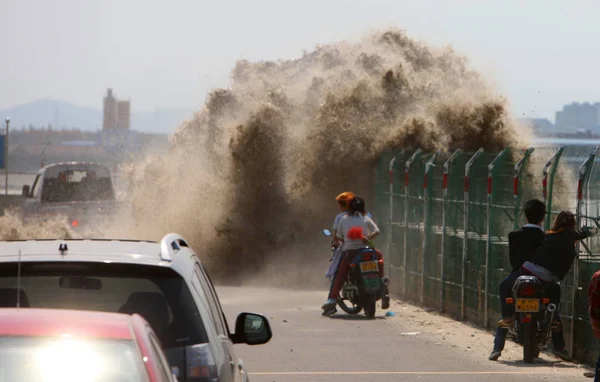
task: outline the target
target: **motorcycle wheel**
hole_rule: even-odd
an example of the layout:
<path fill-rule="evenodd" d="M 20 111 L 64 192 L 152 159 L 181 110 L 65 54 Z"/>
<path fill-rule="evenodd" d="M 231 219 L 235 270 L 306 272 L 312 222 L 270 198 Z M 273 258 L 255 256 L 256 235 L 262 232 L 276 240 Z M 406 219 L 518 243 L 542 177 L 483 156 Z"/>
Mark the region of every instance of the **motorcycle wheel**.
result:
<path fill-rule="evenodd" d="M 372 318 L 375 316 L 376 308 L 376 296 L 368 294 L 364 296 L 363 306 L 364 310 L 367 317 Z"/>
<path fill-rule="evenodd" d="M 522 323 L 521 326 L 522 331 L 523 353 L 523 359 L 525 363 L 533 363 L 534 361 L 536 350 L 539 354 L 536 338 L 536 328 L 535 323 L 531 322 L 526 323 Z"/>
<path fill-rule="evenodd" d="M 342 292 L 341 291 L 339 297 L 338 295 L 337 303 L 340 308 L 345 312 L 348 314 L 355 315 L 359 313 L 363 309 L 363 305 L 361 303 L 353 301 L 349 299 L 342 296 Z"/>

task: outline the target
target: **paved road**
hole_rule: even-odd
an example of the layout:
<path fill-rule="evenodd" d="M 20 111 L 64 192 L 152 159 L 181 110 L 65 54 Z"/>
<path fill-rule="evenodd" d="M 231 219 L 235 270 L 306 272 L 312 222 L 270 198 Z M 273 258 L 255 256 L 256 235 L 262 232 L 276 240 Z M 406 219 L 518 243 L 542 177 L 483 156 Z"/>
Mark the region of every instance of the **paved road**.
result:
<path fill-rule="evenodd" d="M 425 312 L 415 307 L 395 301 L 390 310 L 398 313 L 395 317 L 385 317 L 384 312 L 379 311 L 375 320 L 367 320 L 363 315 L 353 317 L 340 313 L 332 318 L 321 317 L 319 305 L 324 301 L 325 292 L 284 290 L 280 289 L 218 287 L 218 292 L 231 328 L 237 314 L 242 311 L 253 311 L 268 315 L 275 335 L 269 344 L 258 346 L 236 345 L 238 356 L 244 360 L 253 382 L 318 381 L 465 381 L 584 380 L 592 381 L 582 376 L 585 370 L 577 365 L 560 362 L 547 355 L 535 365 L 525 365 L 520 360 L 520 348 L 510 343 L 500 363 L 487 360 L 492 339 L 490 334 L 458 322 Z"/>

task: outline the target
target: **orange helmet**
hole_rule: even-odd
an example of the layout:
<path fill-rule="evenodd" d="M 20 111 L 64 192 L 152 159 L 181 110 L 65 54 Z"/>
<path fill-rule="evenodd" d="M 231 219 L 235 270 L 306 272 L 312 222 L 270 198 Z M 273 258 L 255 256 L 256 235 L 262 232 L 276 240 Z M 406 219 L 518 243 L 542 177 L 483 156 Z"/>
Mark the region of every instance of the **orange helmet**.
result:
<path fill-rule="evenodd" d="M 354 198 L 354 194 L 353 193 L 348 191 L 349 192 L 344 192 L 340 194 L 335 198 L 338 203 L 344 203 L 344 204 Z"/>

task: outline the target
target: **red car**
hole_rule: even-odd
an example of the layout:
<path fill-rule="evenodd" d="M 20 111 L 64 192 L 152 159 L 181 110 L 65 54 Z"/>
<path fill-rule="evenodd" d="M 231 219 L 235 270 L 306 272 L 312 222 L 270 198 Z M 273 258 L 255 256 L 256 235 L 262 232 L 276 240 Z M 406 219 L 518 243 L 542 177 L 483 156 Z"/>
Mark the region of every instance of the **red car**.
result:
<path fill-rule="evenodd" d="M 0 381 L 22 382 L 29 381 L 94 381 L 117 382 L 176 381 L 164 354 L 160 342 L 147 322 L 139 315 L 85 311 L 25 308 L 1 308 L 0 313 Z"/>

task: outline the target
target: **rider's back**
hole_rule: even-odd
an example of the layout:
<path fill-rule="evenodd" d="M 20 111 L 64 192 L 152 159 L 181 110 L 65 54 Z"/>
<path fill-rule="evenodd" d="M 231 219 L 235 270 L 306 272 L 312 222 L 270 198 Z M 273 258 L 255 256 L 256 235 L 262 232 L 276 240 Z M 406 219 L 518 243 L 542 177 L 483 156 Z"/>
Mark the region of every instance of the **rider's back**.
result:
<path fill-rule="evenodd" d="M 575 241 L 588 237 L 588 233 L 584 231 L 577 231 L 566 230 L 556 233 L 549 233 L 546 237 L 543 245 L 537 250 L 532 262 L 546 269 L 561 280 L 566 276 L 570 269 L 576 256 Z"/>
<path fill-rule="evenodd" d="M 509 244 L 509 257 L 513 272 L 517 271 L 520 269 L 524 262 L 532 260 L 536 251 L 544 242 L 545 232 L 538 226 L 526 226 L 511 232 L 508 234 Z"/>
<path fill-rule="evenodd" d="M 367 246 L 362 238 L 353 238 L 348 235 L 351 229 L 361 228 L 364 236 L 365 236 L 374 232 L 378 232 L 379 229 L 370 217 L 358 213 L 356 214 L 348 214 L 342 217 L 339 224 L 339 235 L 344 241 L 343 246 L 343 250 L 353 250 L 365 248 Z"/>

